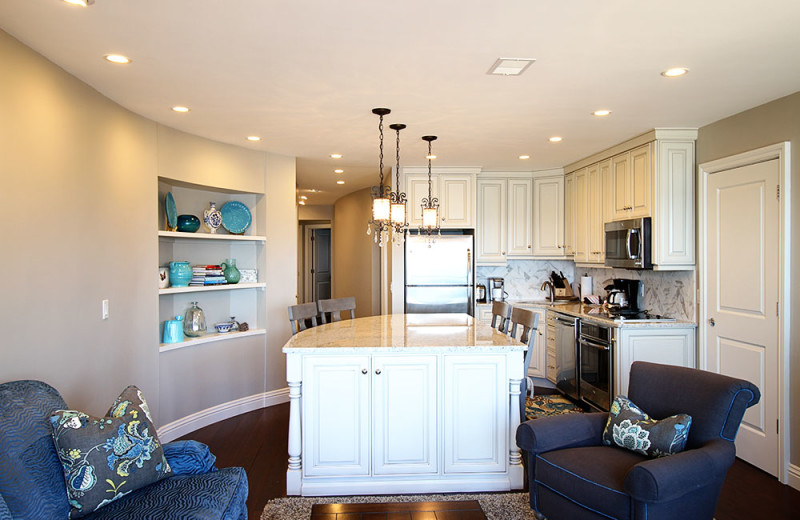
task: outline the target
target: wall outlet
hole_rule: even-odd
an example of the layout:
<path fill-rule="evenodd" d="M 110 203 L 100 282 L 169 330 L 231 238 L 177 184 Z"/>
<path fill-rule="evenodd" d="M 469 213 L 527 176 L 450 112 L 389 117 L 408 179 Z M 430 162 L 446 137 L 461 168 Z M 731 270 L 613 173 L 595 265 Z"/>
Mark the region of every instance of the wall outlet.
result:
<path fill-rule="evenodd" d="M 106 321 L 109 317 L 109 301 L 108 299 L 104 299 L 103 301 L 102 299 L 102 319 Z"/>

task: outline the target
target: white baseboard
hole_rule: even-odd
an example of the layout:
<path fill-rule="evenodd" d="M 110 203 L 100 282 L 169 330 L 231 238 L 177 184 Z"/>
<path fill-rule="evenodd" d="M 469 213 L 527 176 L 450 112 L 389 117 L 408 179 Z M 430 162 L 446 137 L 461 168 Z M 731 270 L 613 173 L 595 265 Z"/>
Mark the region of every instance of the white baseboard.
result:
<path fill-rule="evenodd" d="M 790 463 L 788 471 L 788 485 L 793 488 L 800 491 L 800 466 L 799 466 Z"/>
<path fill-rule="evenodd" d="M 287 386 L 286 388 L 248 396 L 205 409 L 167 424 L 158 429 L 158 436 L 162 443 L 169 442 L 201 428 L 238 415 L 263 408 L 289 402 L 289 390 Z"/>

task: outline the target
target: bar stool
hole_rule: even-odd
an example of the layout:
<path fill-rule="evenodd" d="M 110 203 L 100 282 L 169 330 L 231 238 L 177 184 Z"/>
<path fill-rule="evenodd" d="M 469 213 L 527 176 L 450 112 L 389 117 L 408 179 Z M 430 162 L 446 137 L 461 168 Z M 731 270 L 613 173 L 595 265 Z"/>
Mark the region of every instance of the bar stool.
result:
<path fill-rule="evenodd" d="M 511 316 L 512 308 L 509 304 L 501 301 L 492 301 L 492 317 L 491 326 L 504 334 L 507 333 L 509 320 Z"/>
<path fill-rule="evenodd" d="M 528 345 L 524 361 L 524 369 L 520 397 L 520 418 L 523 423 L 526 419 L 525 412 L 526 399 L 529 387 L 528 380 L 528 372 L 532 359 L 539 315 L 531 310 L 516 307 L 512 309 L 510 321 L 511 319 L 510 336 Z M 521 327 L 521 333 L 519 338 L 516 337 L 518 327 Z M 532 380 L 529 389 L 533 390 Z"/>
<path fill-rule="evenodd" d="M 318 312 L 316 303 L 311 302 L 311 303 L 300 304 L 291 306 L 288 307 L 288 314 L 293 336 L 298 333 L 298 332 L 318 325 Z M 312 325 L 308 327 L 308 319 Z"/>
<path fill-rule="evenodd" d="M 322 325 L 323 324 L 327 323 L 326 313 L 331 313 L 331 322 L 341 321 L 341 312 L 349 311 L 349 318 L 354 320 L 356 303 L 354 297 L 344 297 L 346 298 L 326 299 L 317 301 L 317 306 L 320 316 Z"/>

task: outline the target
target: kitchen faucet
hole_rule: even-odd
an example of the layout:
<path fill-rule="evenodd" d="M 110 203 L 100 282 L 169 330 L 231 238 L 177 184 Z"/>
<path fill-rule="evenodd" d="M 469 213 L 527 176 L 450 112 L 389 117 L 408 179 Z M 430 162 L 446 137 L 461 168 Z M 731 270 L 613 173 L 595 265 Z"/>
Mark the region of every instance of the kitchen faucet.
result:
<path fill-rule="evenodd" d="M 549 290 L 549 295 L 547 298 L 548 301 L 554 301 L 555 297 L 555 292 L 554 287 L 551 281 L 547 280 L 541 285 L 540 290 L 550 289 Z"/>

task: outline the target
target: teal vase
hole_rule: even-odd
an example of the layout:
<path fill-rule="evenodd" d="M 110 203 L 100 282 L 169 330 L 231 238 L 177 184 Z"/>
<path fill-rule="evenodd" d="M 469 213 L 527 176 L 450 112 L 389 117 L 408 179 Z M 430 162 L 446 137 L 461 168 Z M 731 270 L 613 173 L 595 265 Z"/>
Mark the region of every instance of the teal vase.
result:
<path fill-rule="evenodd" d="M 180 261 L 174 262 L 170 262 L 169 277 L 170 283 L 172 287 L 187 287 L 192 278 L 192 270 L 189 262 Z"/>
<path fill-rule="evenodd" d="M 226 259 L 221 265 L 223 269 L 223 274 L 227 283 L 230 284 L 237 284 L 240 280 L 241 276 L 240 272 L 236 266 L 236 259 Z"/>

